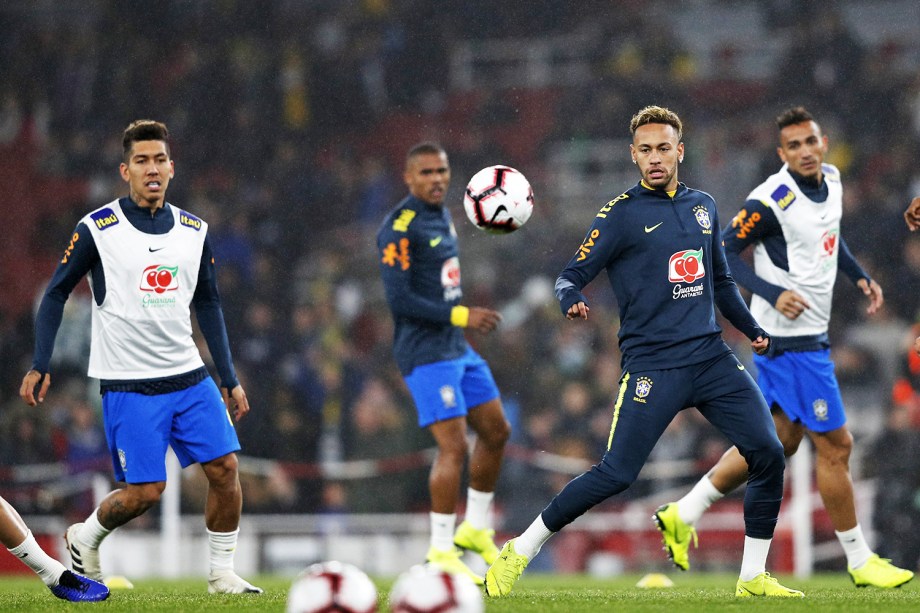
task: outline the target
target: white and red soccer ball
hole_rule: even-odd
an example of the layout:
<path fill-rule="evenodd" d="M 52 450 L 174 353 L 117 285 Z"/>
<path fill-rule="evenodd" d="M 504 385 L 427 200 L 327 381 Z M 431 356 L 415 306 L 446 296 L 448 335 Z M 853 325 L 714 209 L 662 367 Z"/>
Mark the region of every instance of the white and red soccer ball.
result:
<path fill-rule="evenodd" d="M 453 575 L 428 566 L 414 566 L 399 577 L 392 587 L 389 597 L 391 613 L 483 613 L 484 607 L 481 591 L 469 578 L 463 575 Z"/>
<path fill-rule="evenodd" d="M 334 561 L 312 564 L 295 579 L 288 593 L 286 613 L 375 613 L 377 609 L 377 591 L 375 585 L 365 573 L 353 565 Z"/>
<path fill-rule="evenodd" d="M 513 232 L 525 224 L 532 214 L 534 199 L 532 187 L 524 175 L 510 166 L 497 165 L 482 169 L 471 178 L 466 188 L 464 199 L 464 209 L 470 221 L 478 228 L 491 233 L 502 234 Z"/>

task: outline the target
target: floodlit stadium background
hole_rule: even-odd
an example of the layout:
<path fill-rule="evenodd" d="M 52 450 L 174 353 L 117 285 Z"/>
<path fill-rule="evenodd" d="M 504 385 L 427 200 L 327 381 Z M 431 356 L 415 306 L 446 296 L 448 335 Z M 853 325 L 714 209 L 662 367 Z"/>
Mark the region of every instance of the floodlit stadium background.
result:
<path fill-rule="evenodd" d="M 421 560 L 427 545 L 427 469 L 432 441 L 415 427 L 413 408 L 390 355 L 391 326 L 377 272 L 373 233 L 386 210 L 402 197 L 401 168 L 406 149 L 421 139 L 437 139 L 449 152 L 455 178 L 448 199 L 460 236 L 466 302 L 500 308 L 506 319 L 498 334 L 470 339 L 492 365 L 515 429 L 496 499 L 499 538 L 523 529 L 563 483 L 599 457 L 608 433 L 610 400 L 619 375 L 614 302 L 603 278 L 591 285 L 592 321 L 566 326 L 551 295 L 551 283 L 579 243 L 596 210 L 638 179 L 627 155 L 628 120 L 645 104 L 668 105 L 684 118 L 687 153 L 681 179 L 716 196 L 723 224 L 736 212 L 750 188 L 779 166 L 773 117 L 786 106 L 805 103 L 830 137 L 830 161 L 842 169 L 845 188 L 844 236 L 857 257 L 884 288 L 887 302 L 880 316 L 865 318 L 863 297 L 845 280 L 837 290 L 831 338 L 856 446 L 852 460 L 860 518 L 879 554 L 916 569 L 918 547 L 903 528 L 920 518 L 914 499 L 920 488 L 920 364 L 907 362 L 920 291 L 920 238 L 908 235 L 900 214 L 920 188 L 920 5 L 909 0 L 813 2 L 696 0 L 678 3 L 358 0 L 346 1 L 172 1 L 149 4 L 116 1 L 40 0 L 0 5 L 0 173 L 6 234 L 0 244 L 0 343 L 5 367 L 0 394 L 0 492 L 24 514 L 43 544 L 59 554 L 64 526 L 84 518 L 112 484 L 100 419 L 97 383 L 85 380 L 90 299 L 85 283 L 70 300 L 56 345 L 52 392 L 42 408 L 28 409 L 17 397 L 20 379 L 31 363 L 32 311 L 79 217 L 124 191 L 117 173 L 121 131 L 134 118 L 165 120 L 172 132 L 177 173 L 168 199 L 210 221 L 235 363 L 254 407 L 241 426 L 244 514 L 237 564 L 239 572 L 295 572 L 311 561 L 333 558 L 357 563 L 371 573 L 394 574 Z M 690 410 L 667 431 L 637 484 L 551 541 L 532 569 L 603 574 L 668 567 L 649 518 L 653 509 L 694 482 L 718 457 L 727 443 Z M 171 480 L 162 506 L 113 535 L 101 549 L 106 571 L 131 576 L 204 574 L 206 566 L 202 516 L 204 481 L 195 467 Z M 845 568 L 842 553 L 810 482 L 807 454 L 800 454 L 777 534 L 770 566 L 778 571 Z M 474 230 L 462 216 L 461 186 L 481 166 L 509 163 L 526 174 L 536 191 L 536 212 L 526 227 L 512 236 L 492 237 Z M 738 494 L 718 504 L 702 525 L 696 568 L 735 568 L 740 557 L 742 522 Z M 748 361 L 747 342 L 729 325 L 724 337 Z M 0 571 L 19 572 L 25 568 L 3 553 Z"/>

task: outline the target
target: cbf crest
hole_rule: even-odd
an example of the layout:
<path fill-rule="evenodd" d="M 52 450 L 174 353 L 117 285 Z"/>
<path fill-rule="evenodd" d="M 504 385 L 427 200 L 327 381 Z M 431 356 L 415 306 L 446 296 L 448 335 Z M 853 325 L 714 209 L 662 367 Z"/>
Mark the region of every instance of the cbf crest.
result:
<path fill-rule="evenodd" d="M 117 451 L 119 462 L 123 472 L 127 470 L 126 454 L 120 447 Z"/>
<path fill-rule="evenodd" d="M 828 421 L 828 405 L 826 400 L 822 399 L 816 399 L 813 404 L 813 410 L 815 417 L 818 421 Z"/>
<path fill-rule="evenodd" d="M 703 234 L 711 234 L 712 223 L 708 211 L 704 205 L 697 205 L 693 210 L 697 222 L 703 229 Z"/>
<path fill-rule="evenodd" d="M 652 388 L 653 382 L 649 377 L 642 376 L 637 378 L 636 383 L 635 394 L 633 401 L 642 403 L 646 403 L 646 399 L 650 393 Z"/>
<path fill-rule="evenodd" d="M 446 408 L 452 408 L 456 407 L 456 394 L 453 386 L 447 385 L 443 385 L 439 390 L 443 405 Z"/>

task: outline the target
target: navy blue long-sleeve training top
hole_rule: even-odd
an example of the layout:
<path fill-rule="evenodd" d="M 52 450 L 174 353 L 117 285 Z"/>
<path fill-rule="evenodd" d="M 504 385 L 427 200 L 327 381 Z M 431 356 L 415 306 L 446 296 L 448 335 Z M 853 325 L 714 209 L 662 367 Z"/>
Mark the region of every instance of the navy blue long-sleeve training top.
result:
<path fill-rule="evenodd" d="M 580 291 L 602 271 L 606 270 L 618 302 L 620 321 L 619 337 L 623 371 L 653 368 L 674 368 L 705 361 L 729 350 L 721 337 L 721 329 L 716 321 L 715 307 L 750 340 L 766 335 L 748 310 L 729 271 L 721 241 L 716 204 L 710 195 L 679 184 L 673 196 L 662 190 L 653 190 L 641 182 L 604 206 L 597 215 L 583 242 L 556 281 L 556 292 L 563 314 L 578 301 L 588 302 Z"/>
<path fill-rule="evenodd" d="M 462 329 L 451 323 L 451 314 L 462 298 L 458 242 L 447 207 L 430 205 L 409 195 L 386 216 L 377 234 L 378 255 L 385 294 L 395 322 L 394 355 L 400 371 L 406 376 L 418 365 L 459 358 L 469 348 Z"/>

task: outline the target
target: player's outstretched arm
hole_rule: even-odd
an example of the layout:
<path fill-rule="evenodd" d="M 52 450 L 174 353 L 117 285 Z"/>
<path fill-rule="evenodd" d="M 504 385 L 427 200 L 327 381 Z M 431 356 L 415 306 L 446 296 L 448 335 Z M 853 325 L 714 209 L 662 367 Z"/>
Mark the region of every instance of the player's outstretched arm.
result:
<path fill-rule="evenodd" d="M 20 390 L 20 397 L 30 406 L 36 406 L 37 403 L 43 402 L 50 387 L 51 381 L 50 373 L 43 374 L 36 370 L 32 369 L 27 372 L 23 378 Z M 36 402 L 35 388 L 41 383 L 37 396 Z"/>
<path fill-rule="evenodd" d="M 244 390 L 241 385 L 236 385 L 233 389 L 228 392 L 227 388 L 221 387 L 221 392 L 223 400 L 229 414 L 232 415 L 237 422 L 243 419 L 249 413 L 250 409 L 248 398 Z"/>
<path fill-rule="evenodd" d="M 911 231 L 915 231 L 920 228 L 920 196 L 913 199 L 904 213 L 904 218 L 907 225 Z"/>

